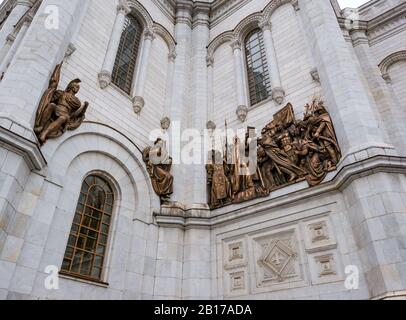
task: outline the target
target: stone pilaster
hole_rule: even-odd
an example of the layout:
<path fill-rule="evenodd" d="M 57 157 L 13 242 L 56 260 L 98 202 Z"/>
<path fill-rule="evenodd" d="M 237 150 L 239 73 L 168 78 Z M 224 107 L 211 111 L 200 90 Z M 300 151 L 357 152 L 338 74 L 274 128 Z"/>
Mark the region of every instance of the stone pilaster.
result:
<path fill-rule="evenodd" d="M 406 134 L 403 128 L 404 126 L 402 120 L 402 111 L 396 103 L 395 98 L 391 93 L 389 88 L 382 77 L 381 72 L 375 61 L 369 46 L 369 41 L 365 29 L 359 29 L 357 30 L 351 30 L 350 34 L 355 53 L 357 57 L 364 75 L 365 76 L 371 93 L 376 103 L 377 109 L 379 110 L 385 125 L 385 129 L 391 138 L 391 142 L 396 146 L 399 153 L 406 148 L 405 142 L 406 140 Z"/>
<path fill-rule="evenodd" d="M 193 76 L 190 90 L 193 94 L 192 107 L 193 105 L 191 124 L 191 128 L 200 131 L 201 144 L 194 145 L 200 154 L 200 163 L 193 163 L 188 170 L 192 170 L 193 174 L 193 178 L 190 199 L 187 200 L 191 203 L 203 205 L 207 203 L 207 189 L 204 181 L 206 181 L 206 174 L 205 165 L 206 155 L 203 151 L 204 141 L 204 130 L 208 121 L 206 108 L 208 103 L 208 82 L 207 53 L 207 47 L 209 43 L 210 36 L 209 21 L 210 6 L 207 4 L 199 4 L 194 7 L 193 27 L 192 60 L 193 64 L 192 71 Z"/>
<path fill-rule="evenodd" d="M 343 152 L 344 161 L 350 161 L 357 152 L 369 153 L 393 154 L 393 148 L 386 138 L 385 132 L 382 128 L 382 121 L 376 117 L 374 110 L 376 107 L 369 97 L 361 77 L 357 72 L 357 65 L 352 56 L 339 25 L 334 11 L 329 1 L 319 0 L 301 0 L 300 5 L 301 11 L 300 18 L 303 19 L 303 23 L 309 44 L 312 49 L 312 53 L 316 62 L 327 105 L 334 122 Z"/>
<path fill-rule="evenodd" d="M 176 50 L 172 51 L 168 54 L 168 61 L 167 76 L 166 85 L 165 102 L 164 106 L 163 117 L 160 123 L 165 125 L 161 125 L 161 128 L 165 130 L 169 129 L 171 120 L 169 116 L 170 114 L 171 105 L 174 87 L 174 75 L 176 56 Z"/>
<path fill-rule="evenodd" d="M 189 77 L 191 70 L 192 25 L 192 5 L 187 1 L 177 3 L 175 34 L 175 39 L 177 44 L 176 51 L 177 55 L 174 66 L 173 85 L 174 85 L 170 110 L 169 112 L 171 121 L 171 126 L 169 131 L 170 137 L 170 152 L 173 158 L 174 162 L 172 171 L 174 176 L 174 192 L 172 196 L 172 201 L 183 203 L 185 199 L 186 182 L 185 178 L 186 172 L 185 166 L 181 162 L 181 156 L 182 144 L 180 141 L 182 131 L 187 128 L 188 110 L 191 102 L 189 89 L 190 81 Z"/>
<path fill-rule="evenodd" d="M 210 130 L 214 130 L 215 126 L 214 121 L 213 123 L 214 113 L 214 60 L 212 57 L 208 57 L 207 59 L 208 87 L 207 108 L 207 117 L 208 121 L 206 125 L 206 128 Z"/>
<path fill-rule="evenodd" d="M 4 45 L 5 45 L 7 41 L 7 37 L 14 31 L 15 26 L 24 15 L 32 6 L 34 1 L 32 0 L 18 0 L 15 6 L 0 30 L 0 49 L 2 49 Z"/>
<path fill-rule="evenodd" d="M 280 76 L 280 72 L 278 66 L 278 62 L 271 29 L 271 21 L 264 21 L 259 25 L 263 32 L 264 44 L 266 49 L 268 66 L 270 73 L 272 93 L 273 98 L 277 104 L 281 105 L 283 103 L 285 95 L 285 91 L 283 89 Z"/>
<path fill-rule="evenodd" d="M 135 114 L 140 114 L 145 105 L 145 101 L 143 97 L 144 95 L 144 91 L 147 75 L 149 63 L 150 54 L 153 40 L 154 40 L 155 36 L 153 31 L 147 28 L 144 32 L 144 37 L 141 50 L 141 56 L 139 64 L 139 67 L 137 71 L 135 85 L 133 101 L 133 106 Z"/>
<path fill-rule="evenodd" d="M 15 38 L 11 35 L 8 38 L 8 42 L 6 45 L 10 44 L 7 53 L 3 59 L 1 60 L 0 69 L 0 75 L 4 75 L 9 65 L 11 64 L 12 60 L 16 54 L 19 47 L 27 31 L 32 20 L 31 16 L 26 16 L 23 21 L 21 26 Z"/>
<path fill-rule="evenodd" d="M 237 90 L 237 97 L 238 101 L 237 114 L 242 122 L 244 122 L 246 117 L 240 117 L 239 114 L 241 114 L 241 110 L 245 110 L 246 114 L 248 111 L 249 99 L 247 85 L 247 79 L 245 76 L 244 67 L 244 63 L 242 51 L 242 45 L 240 41 L 236 39 L 231 45 L 233 50 L 235 78 Z"/>

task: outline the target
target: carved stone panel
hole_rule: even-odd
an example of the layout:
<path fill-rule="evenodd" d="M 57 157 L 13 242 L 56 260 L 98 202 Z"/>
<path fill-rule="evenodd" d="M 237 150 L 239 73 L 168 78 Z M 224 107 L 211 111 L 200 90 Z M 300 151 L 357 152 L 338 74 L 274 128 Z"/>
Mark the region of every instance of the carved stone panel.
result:
<path fill-rule="evenodd" d="M 310 270 L 312 279 L 312 284 L 318 284 L 336 282 L 343 280 L 342 267 L 337 254 L 337 250 L 327 250 L 329 251 L 320 252 L 309 255 Z"/>
<path fill-rule="evenodd" d="M 304 222 L 304 231 L 306 246 L 306 251 L 309 253 L 319 252 L 324 250 L 335 249 L 337 245 L 329 219 L 326 217 L 322 217 L 311 220 Z"/>
<path fill-rule="evenodd" d="M 245 285 L 245 274 L 242 270 L 241 272 L 237 272 L 233 273 L 230 274 L 231 284 L 231 291 L 242 290 L 244 290 L 246 286 Z"/>
<path fill-rule="evenodd" d="M 277 289 L 282 285 L 303 280 L 302 267 L 300 261 L 300 251 L 296 233 L 296 228 L 271 235 L 253 239 L 254 250 L 255 254 L 255 262 L 257 263 L 256 282 L 257 288 L 274 287 Z"/>
<path fill-rule="evenodd" d="M 228 242 L 224 244 L 224 251 L 225 249 L 224 258 L 224 263 L 225 269 L 233 269 L 239 267 L 246 266 L 247 264 L 247 257 L 245 251 L 245 241 L 243 240 L 239 240 L 235 241 Z"/>
<path fill-rule="evenodd" d="M 225 296 L 230 297 L 240 297 L 248 294 L 248 271 L 242 268 L 237 269 L 231 270 L 225 273 L 225 277 L 224 281 L 225 287 Z"/>

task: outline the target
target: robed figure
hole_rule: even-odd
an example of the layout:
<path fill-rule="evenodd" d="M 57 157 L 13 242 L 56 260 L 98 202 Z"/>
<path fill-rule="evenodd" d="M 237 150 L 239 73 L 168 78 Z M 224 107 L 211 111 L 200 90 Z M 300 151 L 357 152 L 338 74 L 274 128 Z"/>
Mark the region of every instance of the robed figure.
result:
<path fill-rule="evenodd" d="M 222 153 L 218 151 L 216 152 L 213 151 L 214 155 L 212 159 L 211 163 L 207 164 L 206 167 L 208 177 L 209 193 L 209 202 L 211 208 L 215 208 L 226 204 L 231 202 L 231 187 L 230 182 L 228 178 L 228 166 L 223 157 Z"/>
<path fill-rule="evenodd" d="M 151 178 L 152 185 L 155 192 L 160 198 L 162 201 L 169 199 L 173 192 L 173 177 L 171 173 L 172 159 L 169 155 L 166 148 L 165 143 L 162 139 L 157 139 L 153 147 L 147 147 L 143 152 L 143 160 L 146 164 L 147 170 Z"/>
<path fill-rule="evenodd" d="M 57 65 L 53 73 L 49 82 L 48 88 L 44 93 L 39 104 L 36 116 L 34 131 L 36 134 L 41 145 L 45 144 L 48 139 L 58 138 L 59 137 L 68 130 L 75 130 L 83 123 L 88 106 L 88 102 L 82 103 L 76 96 L 80 89 L 81 79 L 76 79 L 70 82 L 65 90 L 58 90 L 62 65 L 62 63 Z"/>

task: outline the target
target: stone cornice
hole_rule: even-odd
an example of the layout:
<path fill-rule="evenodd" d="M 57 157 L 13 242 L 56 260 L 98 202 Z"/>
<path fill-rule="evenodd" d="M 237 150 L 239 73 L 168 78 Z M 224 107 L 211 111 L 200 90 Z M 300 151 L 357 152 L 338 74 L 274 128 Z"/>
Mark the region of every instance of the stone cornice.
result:
<path fill-rule="evenodd" d="M 351 21 L 351 23 L 346 19 L 342 17 L 338 17 L 339 24 L 343 30 L 347 29 L 348 31 L 355 30 L 365 30 L 367 34 L 370 45 L 373 45 L 385 39 L 406 29 L 406 3 L 403 3 L 395 7 L 368 21 L 361 20 Z"/>
<path fill-rule="evenodd" d="M 161 210 L 154 213 L 157 224 L 161 226 L 180 228 L 213 228 L 228 223 L 232 223 L 245 218 L 264 214 L 288 204 L 290 205 L 304 200 L 308 201 L 310 198 L 327 194 L 331 192 L 339 192 L 345 188 L 355 180 L 363 177 L 381 172 L 406 174 L 406 158 L 393 156 L 378 155 L 342 167 L 339 171 L 332 173 L 333 177 L 330 177 L 330 181 L 316 187 L 309 188 L 306 182 L 304 182 L 281 189 L 274 192 L 267 198 L 261 201 L 257 200 L 249 202 L 243 205 L 234 205 L 216 210 L 211 212 L 207 208 L 199 207 L 184 208 L 181 204 L 173 205 L 163 206 Z"/>
<path fill-rule="evenodd" d="M 2 115 L 0 117 L 0 143 L 3 147 L 16 153 L 22 156 L 31 170 L 42 170 L 47 164 L 45 159 L 40 149 L 32 130 L 25 127 L 20 124 L 13 119 Z"/>

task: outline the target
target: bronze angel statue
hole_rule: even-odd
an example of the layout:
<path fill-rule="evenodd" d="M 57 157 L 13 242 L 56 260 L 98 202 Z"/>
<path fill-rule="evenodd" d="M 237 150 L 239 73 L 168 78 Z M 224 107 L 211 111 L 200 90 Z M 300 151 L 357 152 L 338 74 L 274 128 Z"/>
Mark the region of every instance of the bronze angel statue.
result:
<path fill-rule="evenodd" d="M 81 79 L 76 79 L 70 82 L 65 90 L 66 91 L 58 90 L 62 65 L 62 63 L 57 65 L 50 79 L 48 89 L 44 92 L 37 111 L 34 131 L 36 134 L 41 145 L 45 144 L 48 139 L 53 139 L 59 137 L 68 130 L 75 130 L 81 125 L 85 118 L 85 114 L 90 103 L 86 102 L 82 103 L 76 96 L 80 89 Z"/>

